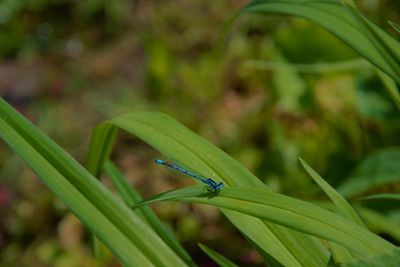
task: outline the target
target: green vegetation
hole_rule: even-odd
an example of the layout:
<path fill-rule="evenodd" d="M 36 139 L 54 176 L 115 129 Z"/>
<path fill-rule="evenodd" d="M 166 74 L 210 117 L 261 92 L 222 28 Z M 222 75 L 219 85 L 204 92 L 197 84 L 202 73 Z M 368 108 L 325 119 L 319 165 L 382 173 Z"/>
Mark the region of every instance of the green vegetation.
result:
<path fill-rule="evenodd" d="M 6 28 L 0 35 L 0 55 L 12 71 L 4 72 L 5 64 L 0 65 L 0 75 L 9 75 L 0 104 L 0 136 L 18 159 L 3 145 L 0 150 L 1 176 L 0 198 L 2 221 L 0 225 L 0 263 L 4 265 L 99 266 L 207 266 L 213 263 L 222 266 L 394 266 L 400 264 L 399 242 L 400 238 L 399 200 L 400 166 L 399 130 L 400 94 L 397 86 L 400 81 L 400 43 L 386 31 L 398 34 L 399 25 L 392 22 L 385 28 L 374 23 L 349 1 L 254 0 L 241 7 L 236 4 L 153 2 L 133 4 L 126 1 L 85 1 L 79 4 L 38 1 L 17 4 L 10 0 L 0 4 L 0 21 Z M 173 176 L 152 162 L 160 156 L 181 162 L 198 173 L 224 183 L 224 188 L 216 193 L 206 191 L 203 185 L 189 186 L 191 179 L 167 180 L 158 176 Z M 28 20 L 36 22 L 36 37 L 32 36 L 32 24 Z M 39 177 L 45 187 L 35 184 L 33 175 Z M 364 13 L 370 11 L 367 5 L 360 5 Z M 35 91 L 42 84 L 47 91 Z M 49 11 L 60 12 L 58 18 Z"/>

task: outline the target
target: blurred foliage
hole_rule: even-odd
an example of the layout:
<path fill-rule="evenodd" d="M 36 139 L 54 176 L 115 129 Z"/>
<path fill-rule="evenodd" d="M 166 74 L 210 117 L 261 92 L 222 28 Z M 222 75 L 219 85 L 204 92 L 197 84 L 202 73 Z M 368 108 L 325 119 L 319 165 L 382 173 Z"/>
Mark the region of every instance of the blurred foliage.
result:
<path fill-rule="evenodd" d="M 32 0 L 28 1 L 2 0 L 0 6 L 0 94 L 81 162 L 85 160 L 90 134 L 95 125 L 107 118 L 128 111 L 155 110 L 167 113 L 211 141 L 241 162 L 274 190 L 298 197 L 318 198 L 323 194 L 300 167 L 298 157 L 302 157 L 332 185 L 345 189 L 347 184 L 363 181 L 355 195 L 360 196 L 379 184 L 379 193 L 399 191 L 398 153 L 400 126 L 399 112 L 382 89 L 382 84 L 370 66 L 350 71 L 303 72 L 290 63 L 326 63 L 357 59 L 357 55 L 340 41 L 315 24 L 302 19 L 279 16 L 244 16 L 237 19 L 225 33 L 222 26 L 246 1 L 107 1 L 103 0 L 71 1 Z M 0 260 L 4 266 L 98 266 L 91 258 L 88 239 L 82 228 L 58 201 L 39 182 L 23 163 L 1 145 L 0 149 Z M 201 264 L 209 263 L 208 257 L 196 247 L 196 241 L 209 245 L 237 263 L 248 266 L 260 264 L 262 259 L 214 208 L 162 203 L 155 208 L 162 220 L 168 221 L 195 260 Z M 156 153 L 147 146 L 121 132 L 113 157 L 132 183 L 145 195 L 174 188 L 190 181 L 160 178 L 168 175 L 152 165 Z M 400 3 L 394 0 L 359 1 L 363 12 L 387 31 L 398 36 L 387 20 L 399 23 Z M 255 68 L 245 62 L 253 60 L 287 63 L 267 70 Z M 394 223 L 400 224 L 398 212 L 391 212 L 390 217 Z M 111 258 L 108 266 L 119 266 Z"/>

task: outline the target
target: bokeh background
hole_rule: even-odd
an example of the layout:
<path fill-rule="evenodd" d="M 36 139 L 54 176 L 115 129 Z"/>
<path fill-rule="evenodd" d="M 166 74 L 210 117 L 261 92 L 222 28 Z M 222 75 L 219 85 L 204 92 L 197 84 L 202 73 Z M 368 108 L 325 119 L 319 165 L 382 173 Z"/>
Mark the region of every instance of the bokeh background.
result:
<path fill-rule="evenodd" d="M 162 111 L 175 118 L 193 131 L 211 141 L 247 167 L 275 191 L 303 199 L 319 199 L 324 197 L 299 166 L 298 157 L 302 157 L 332 185 L 339 188 L 367 163 L 398 175 L 400 158 L 400 122 L 398 113 L 371 66 L 335 37 L 317 25 L 303 19 L 276 15 L 263 16 L 243 15 L 229 22 L 246 1 L 238 0 L 214 1 L 173 1 L 39 0 L 21 1 L 1 0 L 0 8 L 0 95 L 32 121 L 84 165 L 91 132 L 98 123 L 119 114 L 138 111 Z M 31 170 L 1 142 L 0 147 L 0 266 L 99 266 L 91 257 L 89 236 L 77 220 L 41 183 Z M 201 266 L 215 266 L 197 246 L 197 242 L 204 243 L 239 264 L 249 266 L 262 266 L 262 258 L 215 208 L 174 203 L 160 203 L 153 206 L 157 213 L 174 231 L 187 250 Z M 190 184 L 190 180 L 156 166 L 152 161 L 160 155 L 147 145 L 125 133 L 119 133 L 112 159 L 122 169 L 130 183 L 145 196 Z M 386 21 L 400 22 L 400 2 L 395 0 L 366 0 L 358 2 L 359 7 L 369 18 L 394 36 L 398 36 Z M 373 192 L 400 190 L 399 184 L 374 187 Z M 106 261 L 108 266 L 120 266 L 110 255 Z M 383 235 L 394 243 L 399 242 L 399 236 Z M 111 183 L 105 176 L 103 182 L 112 189 Z M 393 216 L 393 221 L 399 224 L 400 216 Z M 363 194 L 370 193 L 371 188 L 363 188 Z"/>

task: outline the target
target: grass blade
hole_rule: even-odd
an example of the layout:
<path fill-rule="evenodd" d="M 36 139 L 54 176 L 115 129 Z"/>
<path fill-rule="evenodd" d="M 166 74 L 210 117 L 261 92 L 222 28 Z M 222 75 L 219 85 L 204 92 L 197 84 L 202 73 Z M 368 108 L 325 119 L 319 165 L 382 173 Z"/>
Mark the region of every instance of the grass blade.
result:
<path fill-rule="evenodd" d="M 300 158 L 299 160 L 306 171 L 312 179 L 316 182 L 332 201 L 338 209 L 340 214 L 358 224 L 361 226 L 365 227 L 364 223 L 358 214 L 343 196 L 342 196 L 333 188 L 326 182 L 324 181 L 322 177 L 311 168 L 304 160 Z"/>
<path fill-rule="evenodd" d="M 395 194 L 385 193 L 383 194 L 379 194 L 371 195 L 358 199 L 361 200 L 389 200 L 400 201 L 400 194 Z"/>
<path fill-rule="evenodd" d="M 226 154 L 204 139 L 196 135 L 176 121 L 161 113 L 144 112 L 128 114 L 116 117 L 106 123 L 125 130 L 133 134 L 157 149 L 167 158 L 174 158 L 206 177 L 211 177 L 217 181 L 223 181 L 226 186 L 235 185 L 240 185 L 248 187 L 259 187 L 267 189 L 265 185 L 241 165 Z M 328 262 L 329 252 L 309 236 L 253 217 L 222 209 L 222 211 L 235 226 L 251 240 L 280 263 L 291 266 L 321 266 Z M 102 155 L 94 153 L 89 153 L 89 161 L 100 163 Z M 113 127 L 96 128 L 96 131 L 111 131 Z M 94 142 L 91 147 L 102 147 L 102 142 Z M 102 135 L 107 135 L 107 133 L 96 133 Z"/>
<path fill-rule="evenodd" d="M 153 230 L 142 221 L 125 205 L 116 199 L 114 195 L 74 159 L 48 137 L 16 111 L 2 99 L 0 99 L 1 136 L 10 146 L 13 150 L 23 158 L 30 167 L 34 169 L 43 182 L 58 196 L 63 196 L 65 192 L 61 191 L 69 189 L 79 197 L 78 193 L 85 197 L 89 203 L 108 219 L 109 223 L 114 225 L 120 232 L 119 236 L 123 235 L 131 244 L 129 247 L 135 246 L 145 257 L 141 257 L 144 265 L 149 265 L 148 262 L 154 265 L 165 266 L 177 265 L 178 266 L 186 266 L 167 245 L 158 237 Z M 110 250 L 114 252 L 119 259 L 128 265 L 134 264 L 126 260 L 132 257 L 123 256 L 112 247 L 110 247 L 111 243 L 108 243 Z M 71 205 L 80 205 L 76 202 L 66 202 L 69 208 L 76 213 L 77 207 Z M 79 208 L 79 212 L 90 214 L 92 212 L 88 207 L 83 211 Z M 96 221 L 89 221 L 94 225 L 88 225 L 89 229 L 96 226 Z M 109 235 L 106 230 L 99 238 L 105 240 L 104 235 Z M 80 218 L 84 218 L 85 214 L 75 214 Z M 65 185 L 65 188 L 57 186 L 58 183 Z M 30 154 L 35 155 L 35 157 L 31 159 Z M 55 170 L 62 176 L 57 176 Z M 46 172 L 52 171 L 51 176 Z M 61 200 L 67 201 L 65 197 Z M 124 248 L 123 252 L 128 253 Z M 98 230 L 94 233 L 99 234 Z"/>
<path fill-rule="evenodd" d="M 237 267 L 237 265 L 230 261 L 226 258 L 217 252 L 208 247 L 204 245 L 199 243 L 199 247 L 211 258 L 220 266 L 223 267 Z"/>
<path fill-rule="evenodd" d="M 361 226 L 365 227 L 364 223 L 357 213 L 346 200 L 320 176 L 301 158 L 299 160 L 306 171 L 312 179 L 316 182 L 332 201 L 334 203 L 340 214 L 356 223 Z M 333 259 L 335 263 L 343 263 L 352 261 L 354 258 L 350 250 L 340 245 L 333 242 L 329 242 L 329 246 L 332 254 Z"/>
<path fill-rule="evenodd" d="M 383 83 L 386 90 L 395 104 L 398 110 L 400 110 L 400 93 L 394 80 L 384 73 L 378 69 L 377 68 L 377 72 L 379 77 Z"/>
<path fill-rule="evenodd" d="M 377 255 L 372 255 L 364 258 L 354 262 L 348 263 L 339 266 L 348 267 L 364 267 L 368 266 L 373 267 L 389 267 L 394 266 L 392 267 L 399 266 L 400 264 L 400 252 L 397 250 L 395 250 L 390 252 Z"/>
<path fill-rule="evenodd" d="M 306 233 L 322 238 L 336 242 L 361 255 L 384 253 L 395 249 L 396 247 L 383 239 L 364 228 L 336 214 L 306 202 L 290 197 L 260 189 L 252 189 L 240 187 L 235 187 L 225 188 L 217 194 L 209 193 L 204 193 L 203 187 L 189 187 L 164 193 L 154 196 L 136 205 L 136 207 L 158 201 L 173 200 L 196 203 L 211 205 L 239 212 L 265 220 Z"/>
<path fill-rule="evenodd" d="M 368 228 L 375 232 L 380 234 L 383 233 L 391 236 L 397 240 L 398 243 L 400 240 L 400 228 L 397 222 L 394 220 L 387 217 L 382 214 L 370 209 L 360 207 L 360 213 L 362 217 L 368 226 Z"/>
<path fill-rule="evenodd" d="M 182 260 L 186 262 L 190 266 L 196 266 L 196 265 L 171 232 L 167 230 L 167 229 L 152 210 L 148 207 L 143 207 L 137 210 L 138 215 L 150 225 L 166 244 L 170 246 L 170 248 L 174 250 L 176 254 L 180 256 Z M 121 172 L 118 169 L 112 162 L 108 161 L 105 165 L 105 170 L 110 178 L 113 184 L 119 193 L 122 197 L 124 201 L 128 206 L 132 206 L 137 203 L 143 200 L 139 193 L 134 190 L 128 183 Z"/>
<path fill-rule="evenodd" d="M 391 21 L 389 21 L 389 23 L 399 34 L 400 32 L 400 25 L 397 24 Z"/>
<path fill-rule="evenodd" d="M 344 196 L 349 197 L 359 195 L 375 188 L 396 183 L 400 181 L 400 166 L 399 162 L 400 158 L 400 149 L 396 147 L 388 148 L 382 149 L 367 156 L 356 168 L 353 174 L 342 184 L 338 187 L 338 191 Z"/>
<path fill-rule="evenodd" d="M 291 0 L 255 0 L 243 7 L 242 12 L 272 13 L 277 13 L 298 16 L 308 19 L 317 23 L 334 34 L 346 43 L 358 53 L 391 77 L 397 82 L 400 82 L 400 75 L 397 61 L 400 57 L 400 45 L 396 40 L 373 23 L 362 17 L 362 21 L 366 22 L 371 34 L 366 35 L 365 28 L 361 27 L 359 17 L 355 16 L 350 9 L 342 5 L 340 1 L 332 0 L 323 1 L 307 0 L 303 1 Z M 387 58 L 386 53 L 392 54 L 393 58 Z M 378 43 L 385 46 L 376 46 Z"/>
<path fill-rule="evenodd" d="M 93 133 L 91 137 L 91 141 L 89 147 L 89 152 L 88 159 L 86 164 L 88 171 L 96 177 L 99 178 L 101 174 L 103 169 L 102 169 L 108 159 L 111 152 L 117 131 L 116 127 L 110 124 L 101 124 L 95 128 L 98 129 Z M 93 157 L 90 155 L 97 155 L 97 157 Z M 103 144 L 100 146 L 96 144 Z"/>
<path fill-rule="evenodd" d="M 399 78 L 400 72 L 400 59 L 398 51 L 392 49 L 387 42 L 388 36 L 380 35 L 380 28 L 377 27 L 371 22 L 367 19 L 352 5 L 347 3 L 349 1 L 344 0 L 345 6 L 348 9 L 355 19 L 355 20 L 359 22 L 358 26 L 359 30 L 363 32 L 365 36 L 369 39 L 370 42 L 384 59 L 387 63 L 394 71 Z"/>
<path fill-rule="evenodd" d="M 13 151 L 19 155 L 33 170 L 41 178 L 44 183 L 88 228 L 93 233 L 116 255 L 119 260 L 127 266 L 151 266 L 150 262 L 131 241 L 107 217 L 95 206 L 89 201 L 87 197 L 78 190 L 53 166 L 43 157 L 39 153 L 2 119 L 0 119 L 0 136 L 6 141 Z"/>

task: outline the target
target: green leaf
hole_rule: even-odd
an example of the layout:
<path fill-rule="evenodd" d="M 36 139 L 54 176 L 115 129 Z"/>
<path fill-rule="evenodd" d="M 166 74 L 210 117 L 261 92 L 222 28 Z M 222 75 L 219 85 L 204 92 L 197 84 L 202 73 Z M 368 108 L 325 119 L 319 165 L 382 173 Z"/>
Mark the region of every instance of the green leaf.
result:
<path fill-rule="evenodd" d="M 377 72 L 379 77 L 383 83 L 386 90 L 393 100 L 399 111 L 400 109 L 400 93 L 394 80 L 384 73 L 378 69 L 377 68 Z"/>
<path fill-rule="evenodd" d="M 222 189 L 218 194 L 205 192 L 202 187 L 195 186 L 176 190 L 159 194 L 133 206 L 138 207 L 158 201 L 172 200 L 211 205 L 242 213 L 275 223 L 305 233 L 336 242 L 361 255 L 367 255 L 377 253 L 383 253 L 395 249 L 396 247 L 383 239 L 364 228 L 336 214 L 306 202 L 280 194 L 261 189 L 238 187 L 230 187 Z"/>
<path fill-rule="evenodd" d="M 237 266 L 237 265 L 230 261 L 220 254 L 208 247 L 204 245 L 199 243 L 199 247 L 211 258 L 220 266 L 223 267 L 233 267 Z"/>
<path fill-rule="evenodd" d="M 400 51 L 400 45 L 395 39 L 361 15 L 353 8 L 342 5 L 340 1 L 334 0 L 319 1 L 311 0 L 300 1 L 296 0 L 254 0 L 242 8 L 242 12 L 277 13 L 303 17 L 317 23 L 340 38 L 358 53 L 391 77 L 396 81 L 400 83 L 400 71 L 399 67 Z"/>
<path fill-rule="evenodd" d="M 340 264 L 353 261 L 355 257 L 352 254 L 350 250 L 343 246 L 334 242 L 330 241 L 328 241 L 328 245 L 332 254 L 333 263 L 338 264 Z"/>
<path fill-rule="evenodd" d="M 105 123 L 114 126 L 100 127 L 96 129 L 95 135 L 104 136 L 108 135 L 107 131 L 113 131 L 114 127 L 118 127 L 132 133 L 158 150 L 168 158 L 174 158 L 201 174 L 219 181 L 223 181 L 226 187 L 234 185 L 239 186 L 267 188 L 264 184 L 237 162 L 206 140 L 196 135 L 176 121 L 163 114 L 147 112 L 149 113 L 140 113 L 128 114 L 116 117 Z M 284 265 L 297 266 L 317 266 L 326 265 L 328 258 L 328 251 L 315 239 L 307 235 L 269 223 L 253 217 L 222 209 L 222 211 L 235 226 L 253 242 L 276 260 Z M 96 153 L 89 152 L 88 162 L 94 162 L 93 166 L 101 165 L 103 156 Z M 108 151 L 100 148 L 104 143 L 92 141 L 91 148 Z M 113 141 L 107 141 L 107 145 Z"/>
<path fill-rule="evenodd" d="M 332 201 L 341 215 L 359 225 L 365 227 L 364 223 L 357 213 L 347 201 L 333 188 L 329 184 L 323 180 L 324 179 L 310 167 L 304 160 L 300 158 L 299 160 L 306 171 L 312 179 L 316 182 Z M 332 242 L 329 242 L 329 246 L 331 250 L 333 258 L 335 263 L 343 263 L 348 262 L 353 260 L 354 258 L 350 251 L 346 248 Z"/>
<path fill-rule="evenodd" d="M 399 77 L 400 69 L 400 60 L 399 56 L 398 51 L 393 50 L 391 46 L 386 42 L 386 39 L 382 36 L 380 34 L 381 29 L 375 25 L 367 19 L 356 9 L 354 5 L 348 4 L 344 1 L 347 8 L 353 16 L 359 23 L 359 30 L 363 32 L 365 36 L 369 39 L 370 42 L 375 48 L 388 65 L 397 73 L 397 78 Z"/>
<path fill-rule="evenodd" d="M 400 181 L 400 148 L 389 148 L 387 149 L 383 149 L 372 154 L 367 157 L 357 167 L 355 171 L 343 184 L 338 187 L 338 191 L 344 196 L 349 197 L 357 195 L 372 189 L 376 187 Z"/>
<path fill-rule="evenodd" d="M 104 166 L 104 169 L 111 180 L 114 186 L 119 194 L 127 205 L 130 206 L 134 205 L 134 204 L 143 200 L 139 193 L 134 190 L 133 188 L 128 182 L 120 171 L 111 161 L 107 161 Z M 138 215 L 142 216 L 143 219 L 146 220 L 146 217 L 142 211 L 140 209 Z"/>
<path fill-rule="evenodd" d="M 1 136 L 16 153 L 20 155 L 43 181 L 49 189 L 55 193 L 55 194 L 80 220 L 84 224 L 109 247 L 109 248 L 126 266 L 143 265 L 150 266 L 151 264 L 132 242 L 114 225 L 112 221 L 108 218 L 95 206 L 56 169 L 27 142 L 21 136 L 2 120 L 0 122 Z"/>
<path fill-rule="evenodd" d="M 383 253 L 379 255 L 371 255 L 369 256 L 354 262 L 348 263 L 339 266 L 348 267 L 391 267 L 400 266 L 400 254 L 399 250 L 394 250 L 392 251 L 387 253 Z"/>
<path fill-rule="evenodd" d="M 391 200 L 400 201 L 400 194 L 395 194 L 385 193 L 384 194 L 380 194 L 370 195 L 362 198 L 359 200 Z"/>
<path fill-rule="evenodd" d="M 389 21 L 389 23 L 399 34 L 400 32 L 400 25 L 397 24 L 391 21 Z"/>
<path fill-rule="evenodd" d="M 151 228 L 141 220 L 125 205 L 115 198 L 116 197 L 94 177 L 87 172 L 81 165 L 31 123 L 18 113 L 2 99 L 0 99 L 0 135 L 11 148 L 16 153 L 30 166 L 52 192 L 57 195 L 60 199 L 118 258 L 125 266 L 149 266 L 153 265 L 166 266 L 186 266 L 176 255 L 155 233 Z"/>
<path fill-rule="evenodd" d="M 364 207 L 359 205 L 357 209 L 359 212 L 361 217 L 370 230 L 378 234 L 382 234 L 383 233 L 391 236 L 396 239 L 400 241 L 400 229 L 396 219 L 392 219 L 388 216 L 384 215 L 369 208 Z M 336 207 L 331 203 L 318 201 L 313 201 L 312 203 L 318 206 L 331 211 L 335 211 Z"/>
<path fill-rule="evenodd" d="M 369 229 L 374 232 L 379 234 L 383 233 L 388 235 L 392 237 L 398 241 L 399 243 L 400 239 L 400 228 L 397 221 L 394 220 L 387 216 L 370 209 L 361 207 L 359 208 L 360 214 L 366 223 Z"/>
<path fill-rule="evenodd" d="M 102 169 L 110 155 L 113 145 L 117 131 L 116 127 L 110 124 L 101 124 L 96 128 L 97 130 L 92 134 L 89 148 L 89 152 L 88 160 L 86 165 L 89 172 L 93 174 L 95 177 L 99 178 L 102 172 Z M 90 154 L 94 154 L 98 157 L 91 157 Z M 96 145 L 98 144 L 103 144 L 100 146 Z M 93 160 L 96 159 L 96 161 Z"/>
<path fill-rule="evenodd" d="M 196 266 L 196 265 L 191 258 L 183 248 L 172 233 L 166 228 L 156 215 L 149 207 L 146 206 L 136 210 L 137 214 L 153 228 L 154 230 L 169 247 L 174 250 L 176 254 L 180 256 L 189 266 Z M 122 197 L 124 201 L 128 206 L 132 206 L 138 202 L 143 200 L 139 193 L 134 190 L 129 184 L 123 175 L 113 163 L 109 161 L 107 161 L 104 167 L 113 184 L 119 193 Z"/>
<path fill-rule="evenodd" d="M 300 158 L 299 160 L 306 171 L 310 176 L 321 188 L 327 195 L 332 201 L 338 209 L 340 214 L 356 223 L 361 226 L 366 227 L 358 214 L 343 196 L 342 196 L 333 188 L 329 184 L 323 180 L 324 179 L 310 167 L 304 160 Z"/>

